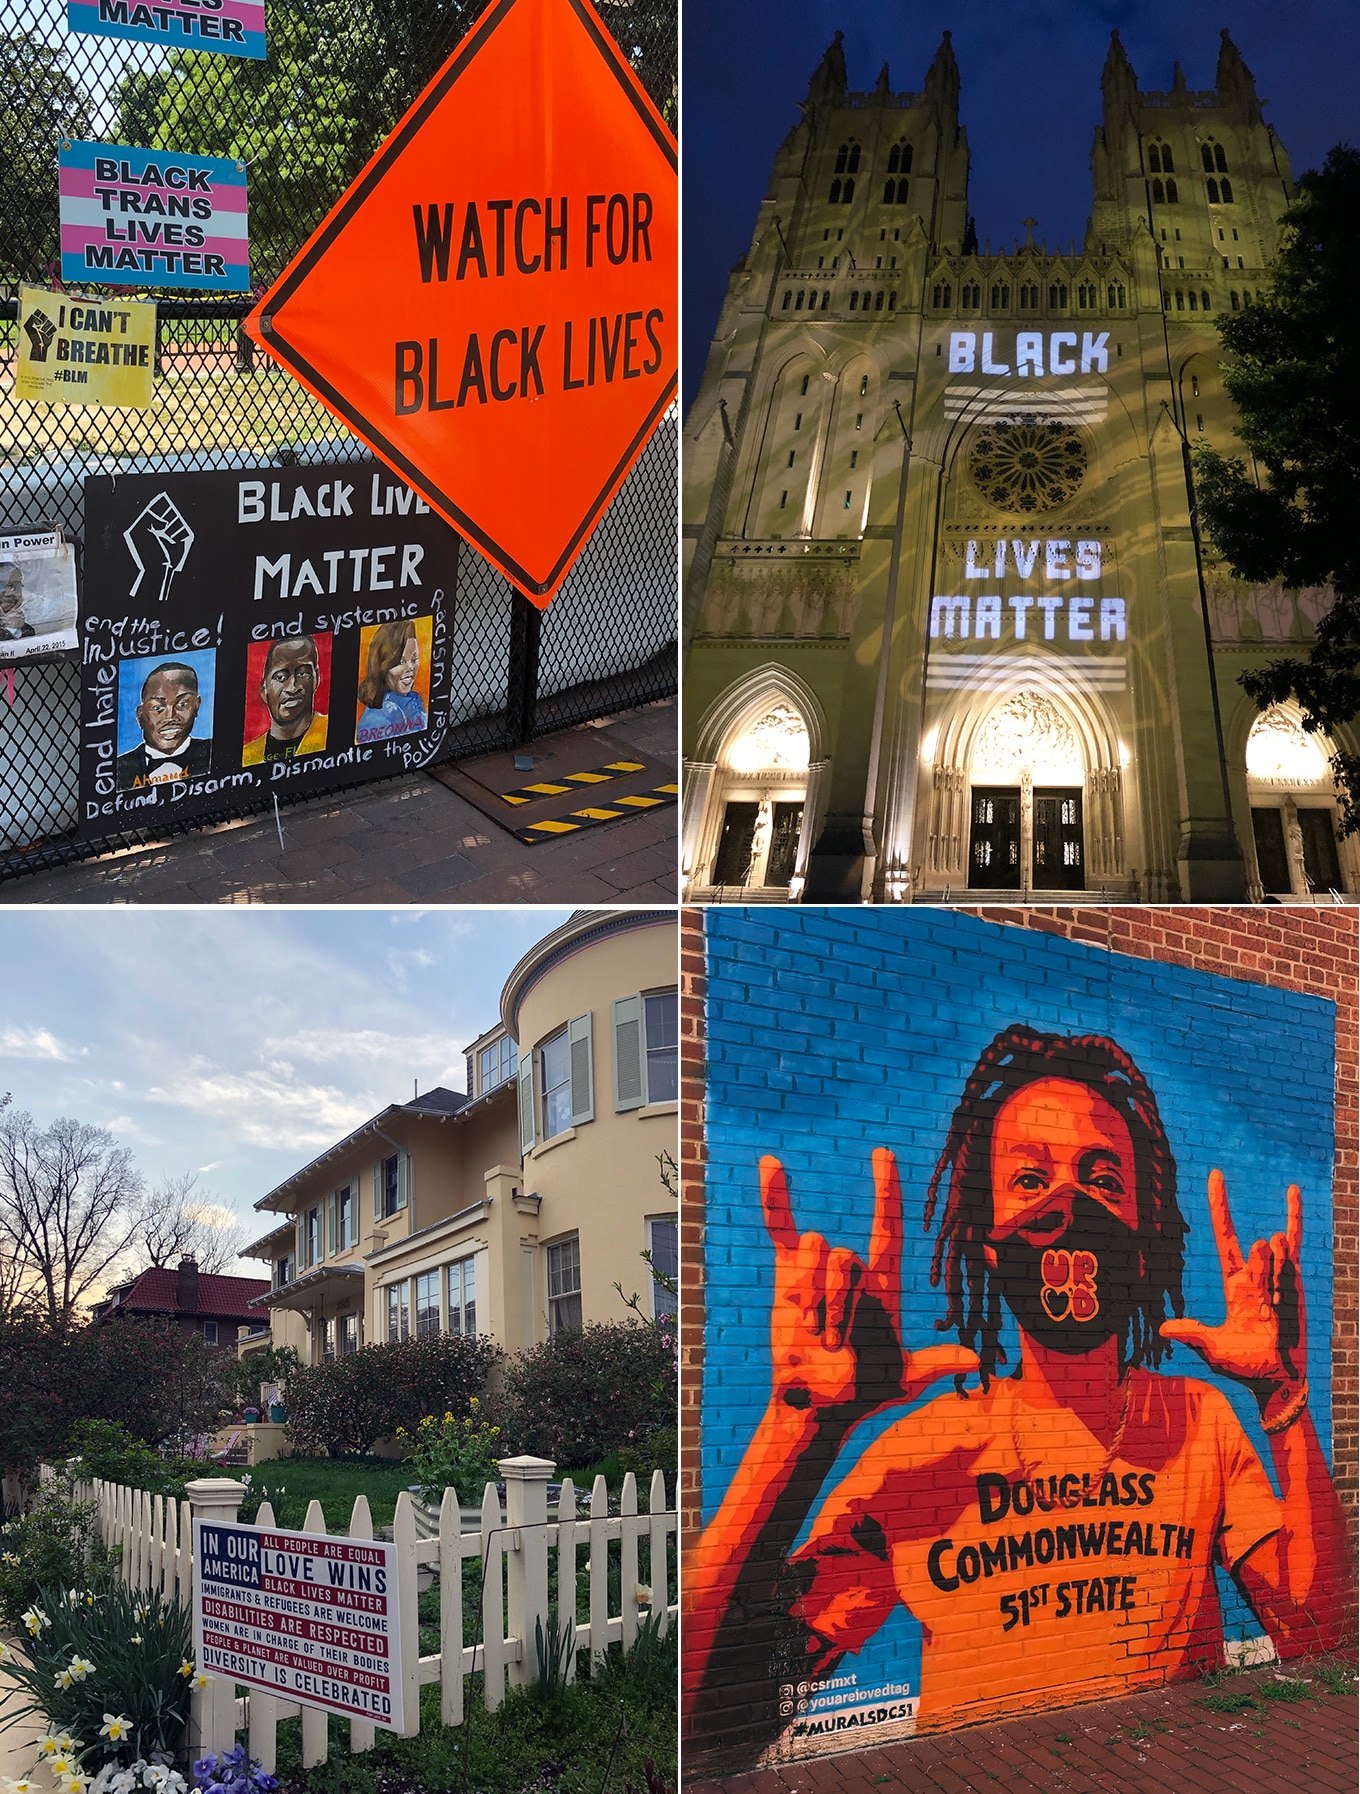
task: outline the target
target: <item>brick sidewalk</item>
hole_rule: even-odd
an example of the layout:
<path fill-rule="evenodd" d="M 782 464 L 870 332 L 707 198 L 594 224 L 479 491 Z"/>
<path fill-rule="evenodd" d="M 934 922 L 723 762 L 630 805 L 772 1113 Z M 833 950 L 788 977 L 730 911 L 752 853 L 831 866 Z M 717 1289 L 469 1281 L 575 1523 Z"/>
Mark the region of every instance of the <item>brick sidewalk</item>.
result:
<path fill-rule="evenodd" d="M 669 904 L 677 900 L 678 808 L 673 805 L 555 841 L 527 846 L 492 823 L 461 797 L 423 772 L 281 809 L 282 849 L 273 812 L 175 837 L 169 841 L 15 880 L 0 887 L 0 904 L 196 904 L 213 903 L 388 904 L 436 903 Z M 671 700 L 609 718 L 610 735 L 671 764 L 676 753 L 676 706 Z"/>
<path fill-rule="evenodd" d="M 1274 1664 L 1227 1678 L 1212 1690 L 1200 1682 L 1179 1684 L 1123 1699 L 930 1736 L 856 1753 L 686 1784 L 688 1794 L 874 1794 L 1054 1794 L 1355 1794 L 1360 1766 L 1356 1695 L 1327 1693 L 1319 1677 L 1320 1664 L 1301 1661 L 1283 1668 Z M 1259 1692 L 1286 1677 L 1308 1681 L 1307 1699 L 1269 1699 Z M 1225 1712 L 1232 1696 L 1251 1696 L 1251 1705 Z"/>

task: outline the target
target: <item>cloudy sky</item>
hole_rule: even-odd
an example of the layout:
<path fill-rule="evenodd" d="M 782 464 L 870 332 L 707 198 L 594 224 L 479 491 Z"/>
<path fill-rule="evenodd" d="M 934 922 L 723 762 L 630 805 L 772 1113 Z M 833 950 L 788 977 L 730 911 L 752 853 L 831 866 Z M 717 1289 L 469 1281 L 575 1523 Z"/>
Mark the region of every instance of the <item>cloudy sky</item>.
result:
<path fill-rule="evenodd" d="M 132 1151 L 149 1182 L 195 1170 L 203 1202 L 221 1204 L 263 1234 L 252 1203 L 324 1147 L 387 1105 L 439 1084 L 465 1089 L 464 1047 L 498 1020 L 500 987 L 520 956 L 568 917 L 564 909 L 283 911 L 260 908 L 151 912 L 122 907 L 101 911 L 9 911 L 4 924 L 6 973 L 0 1004 L 0 1089 L 43 1125 L 62 1114 L 107 1128 Z M 255 1263 L 235 1268 L 257 1275 Z"/>
<path fill-rule="evenodd" d="M 837 29 L 842 29 L 851 90 L 872 89 L 885 60 L 895 89 L 918 91 L 945 29 L 950 29 L 961 78 L 960 112 L 971 149 L 970 207 L 980 236 L 999 248 L 1024 237 L 1023 220 L 1032 213 L 1051 249 L 1083 236 L 1091 199 L 1089 155 L 1101 111 L 1100 77 L 1112 28 L 1117 27 L 1143 90 L 1170 88 L 1173 62 L 1180 60 L 1192 90 L 1213 87 L 1221 28 L 1230 29 L 1297 174 L 1318 164 L 1337 141 L 1360 142 L 1355 98 L 1360 74 L 1360 9 L 1355 0 L 967 0 L 778 0 L 686 0 L 683 8 L 684 258 L 684 391 L 687 404 L 698 386 L 731 265 L 746 252 L 778 144 L 797 120 L 809 78 Z"/>

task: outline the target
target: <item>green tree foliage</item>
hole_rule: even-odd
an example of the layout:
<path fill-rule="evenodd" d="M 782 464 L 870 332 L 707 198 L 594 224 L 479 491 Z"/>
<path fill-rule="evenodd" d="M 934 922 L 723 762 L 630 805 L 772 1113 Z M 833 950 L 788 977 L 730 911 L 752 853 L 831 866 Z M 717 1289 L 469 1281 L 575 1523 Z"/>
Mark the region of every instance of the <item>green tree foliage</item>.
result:
<path fill-rule="evenodd" d="M 0 35 L 0 140 L 6 147 L 0 166 L 0 285 L 42 278 L 59 253 L 57 149 L 62 137 L 90 137 L 90 102 L 67 70 L 67 50 L 50 48 L 31 32 Z"/>
<path fill-rule="evenodd" d="M 1268 300 L 1220 320 L 1219 334 L 1230 357 L 1223 380 L 1242 417 L 1238 435 L 1254 457 L 1260 484 L 1241 462 L 1204 447 L 1194 452 L 1199 504 L 1207 532 L 1240 579 L 1299 587 L 1335 584 L 1337 604 L 1321 625 L 1308 659 L 1283 658 L 1239 678 L 1260 709 L 1293 698 L 1309 731 L 1334 729 L 1360 713 L 1360 535 L 1355 528 L 1356 496 L 1360 486 L 1360 152 L 1342 144 L 1330 152 L 1323 167 L 1300 178 L 1298 197 L 1284 215 L 1285 230 Z M 1360 828 L 1360 756 L 1337 752 L 1332 763 L 1343 807 L 1343 833 Z"/>
<path fill-rule="evenodd" d="M 193 52 L 172 52 L 163 70 L 129 70 L 120 93 L 121 140 L 141 147 L 188 149 L 247 161 L 252 275 L 257 291 L 273 280 L 343 191 L 482 9 L 486 0 L 436 0 L 418 7 L 392 0 L 270 0 L 266 60 L 212 57 Z"/>
<path fill-rule="evenodd" d="M 633 1322 L 589 1324 L 581 1332 L 561 1332 L 514 1357 L 504 1377 L 504 1395 L 509 1411 L 507 1428 L 518 1450 L 553 1459 L 561 1470 L 592 1464 L 636 1444 L 656 1430 L 676 1427 L 676 1390 L 673 1343 L 663 1332 L 650 1325 Z"/>
<path fill-rule="evenodd" d="M 503 1354 L 491 1339 L 443 1335 L 371 1346 L 327 1364 L 300 1368 L 291 1374 L 287 1383 L 288 1437 L 301 1452 L 366 1454 L 377 1440 L 395 1435 L 400 1427 L 414 1433 L 425 1416 L 450 1412 L 457 1418 L 469 1412 L 472 1398 L 484 1396 L 488 1377 Z"/>

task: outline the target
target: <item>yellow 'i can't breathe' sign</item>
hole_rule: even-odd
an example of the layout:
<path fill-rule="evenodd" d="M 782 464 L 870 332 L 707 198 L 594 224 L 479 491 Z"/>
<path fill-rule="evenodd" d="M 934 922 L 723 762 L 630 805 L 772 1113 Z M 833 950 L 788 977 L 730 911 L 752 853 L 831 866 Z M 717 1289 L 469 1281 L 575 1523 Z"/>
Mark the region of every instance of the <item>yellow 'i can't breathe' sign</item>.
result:
<path fill-rule="evenodd" d="M 152 404 L 156 308 L 155 303 L 93 297 L 76 293 L 52 293 L 36 287 L 21 286 L 19 339 L 14 391 L 16 398 L 55 404 L 76 404 L 145 409 Z"/>

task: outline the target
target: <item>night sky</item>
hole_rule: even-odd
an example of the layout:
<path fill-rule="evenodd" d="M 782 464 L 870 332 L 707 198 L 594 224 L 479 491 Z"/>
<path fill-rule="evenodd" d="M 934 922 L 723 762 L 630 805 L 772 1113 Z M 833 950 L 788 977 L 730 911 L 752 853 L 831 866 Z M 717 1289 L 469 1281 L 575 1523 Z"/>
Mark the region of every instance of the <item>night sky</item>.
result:
<path fill-rule="evenodd" d="M 999 249 L 1024 236 L 1022 220 L 1032 214 L 1051 250 L 1083 236 L 1090 205 L 1089 149 L 1101 112 L 1100 76 L 1112 28 L 1118 27 L 1141 89 L 1168 90 L 1179 59 L 1191 90 L 1213 87 L 1221 28 L 1230 29 L 1297 175 L 1320 162 L 1333 143 L 1360 142 L 1360 7 L 1355 0 L 968 0 L 683 0 L 684 401 L 687 408 L 697 388 L 731 265 L 745 252 L 776 149 L 798 116 L 809 78 L 837 29 L 842 29 L 850 90 L 871 90 L 886 59 L 894 91 L 919 91 L 944 29 L 950 29 L 961 78 L 960 121 L 967 129 L 971 154 L 970 203 L 980 239 Z"/>

